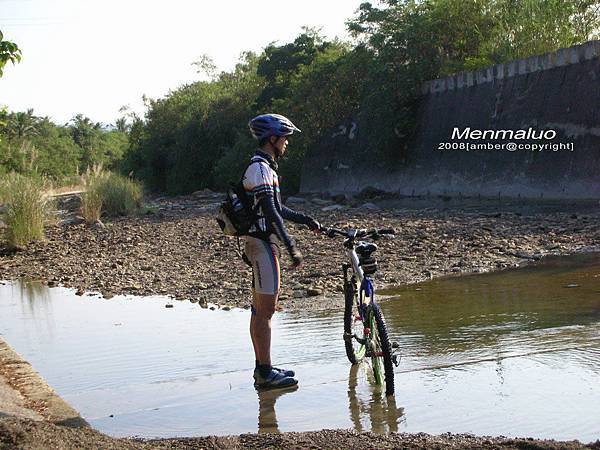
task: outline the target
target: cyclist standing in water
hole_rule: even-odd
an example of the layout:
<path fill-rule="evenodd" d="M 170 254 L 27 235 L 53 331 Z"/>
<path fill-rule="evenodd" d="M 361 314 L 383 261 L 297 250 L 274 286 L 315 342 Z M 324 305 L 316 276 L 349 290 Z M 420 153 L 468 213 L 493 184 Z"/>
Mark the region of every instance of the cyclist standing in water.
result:
<path fill-rule="evenodd" d="M 317 230 L 321 227 L 318 222 L 310 217 L 292 210 L 282 204 L 277 170 L 278 166 L 277 161 L 285 154 L 289 136 L 299 129 L 286 117 L 276 114 L 262 114 L 249 121 L 249 128 L 254 138 L 258 140 L 259 147 L 246 170 L 243 177 L 243 185 L 247 195 L 252 198 L 252 203 L 257 209 L 258 217 L 245 240 L 244 255 L 252 267 L 253 277 L 252 283 L 253 303 L 251 310 L 250 333 L 255 353 L 256 365 L 254 372 L 255 386 L 265 388 L 281 388 L 297 385 L 294 371 L 276 368 L 272 366 L 270 351 L 271 347 L 271 319 L 274 314 L 280 290 L 280 244 L 284 246 L 292 260 L 291 268 L 298 268 L 302 262 L 302 256 L 286 229 L 282 219 L 306 225 L 312 230 Z"/>

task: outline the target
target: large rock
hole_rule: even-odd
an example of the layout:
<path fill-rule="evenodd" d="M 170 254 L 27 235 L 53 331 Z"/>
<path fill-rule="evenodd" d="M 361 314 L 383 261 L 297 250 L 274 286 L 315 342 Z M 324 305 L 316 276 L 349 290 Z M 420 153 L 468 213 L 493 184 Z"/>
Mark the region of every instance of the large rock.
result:
<path fill-rule="evenodd" d="M 286 198 L 288 199 L 284 202 L 287 204 L 303 204 L 307 203 L 307 200 L 303 198 L 290 196 L 290 197 Z"/>
<path fill-rule="evenodd" d="M 342 205 L 336 204 L 328 206 L 321 208 L 321 211 L 326 212 L 334 211 L 339 210 L 345 209 L 346 207 Z"/>

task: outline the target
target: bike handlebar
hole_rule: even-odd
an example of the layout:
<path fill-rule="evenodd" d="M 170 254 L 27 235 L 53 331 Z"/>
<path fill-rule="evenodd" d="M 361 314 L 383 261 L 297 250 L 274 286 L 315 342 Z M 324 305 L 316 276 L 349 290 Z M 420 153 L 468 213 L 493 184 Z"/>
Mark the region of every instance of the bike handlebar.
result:
<path fill-rule="evenodd" d="M 338 229 L 331 227 L 321 227 L 320 230 L 323 234 L 331 238 L 335 237 L 335 235 L 339 235 L 349 239 L 354 239 L 367 237 L 371 237 L 376 238 L 380 235 L 394 235 L 395 233 L 394 229 L 390 228 L 378 229 L 373 229 L 369 230 L 365 229 L 352 229 L 344 230 Z"/>

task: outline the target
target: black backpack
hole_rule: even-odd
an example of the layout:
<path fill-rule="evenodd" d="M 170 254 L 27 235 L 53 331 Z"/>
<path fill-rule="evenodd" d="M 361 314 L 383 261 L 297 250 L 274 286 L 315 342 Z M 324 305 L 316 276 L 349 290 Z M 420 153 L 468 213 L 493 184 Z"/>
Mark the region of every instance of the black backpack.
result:
<path fill-rule="evenodd" d="M 225 200 L 220 207 L 216 219 L 219 226 L 225 235 L 232 236 L 243 236 L 248 234 L 250 229 L 255 223 L 258 218 L 257 210 L 250 202 L 243 186 L 243 176 L 238 183 L 231 183 L 227 191 Z M 245 173 L 248 167 L 256 161 L 252 161 L 243 172 Z"/>

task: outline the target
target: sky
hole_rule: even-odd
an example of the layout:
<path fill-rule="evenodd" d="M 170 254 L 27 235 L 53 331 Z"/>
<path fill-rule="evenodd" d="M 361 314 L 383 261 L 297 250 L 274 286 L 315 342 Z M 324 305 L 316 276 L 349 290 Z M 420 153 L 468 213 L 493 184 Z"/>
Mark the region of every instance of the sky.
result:
<path fill-rule="evenodd" d="M 0 27 L 5 39 L 16 43 L 22 49 L 22 62 L 14 66 L 9 62 L 0 81 L 0 105 L 6 105 L 10 111 L 23 111 L 32 107 L 36 116 L 48 116 L 59 124 L 66 123 L 79 112 L 106 125 L 121 116 L 119 109 L 126 105 L 139 114 L 143 113 L 142 95 L 159 98 L 187 83 L 203 79 L 192 64 L 205 54 L 213 59 L 219 70 L 231 70 L 244 50 L 259 52 L 271 42 L 283 44 L 292 41 L 301 31 L 302 26 L 321 28 L 326 37 L 348 38 L 345 21 L 353 16 L 363 0 L 280 0 L 276 2 L 220 0 L 216 1 L 194 0 L 0 0 Z"/>

